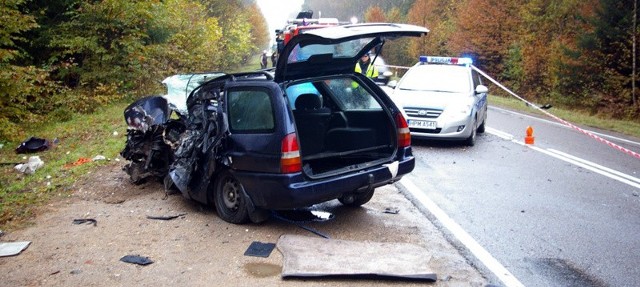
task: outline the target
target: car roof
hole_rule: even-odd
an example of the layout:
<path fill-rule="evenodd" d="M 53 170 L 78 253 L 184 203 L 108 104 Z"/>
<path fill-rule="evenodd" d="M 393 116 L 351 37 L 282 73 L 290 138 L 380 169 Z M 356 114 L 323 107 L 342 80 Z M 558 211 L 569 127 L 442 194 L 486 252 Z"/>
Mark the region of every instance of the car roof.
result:
<path fill-rule="evenodd" d="M 355 64 L 362 55 L 368 52 L 386 39 L 409 36 L 418 37 L 428 34 L 429 30 L 423 27 L 406 24 L 384 23 L 367 23 L 361 24 L 345 25 L 309 30 L 304 33 L 294 37 L 286 44 L 278 59 L 274 78 L 275 82 L 281 82 L 300 79 L 309 77 L 348 73 L 353 72 Z"/>

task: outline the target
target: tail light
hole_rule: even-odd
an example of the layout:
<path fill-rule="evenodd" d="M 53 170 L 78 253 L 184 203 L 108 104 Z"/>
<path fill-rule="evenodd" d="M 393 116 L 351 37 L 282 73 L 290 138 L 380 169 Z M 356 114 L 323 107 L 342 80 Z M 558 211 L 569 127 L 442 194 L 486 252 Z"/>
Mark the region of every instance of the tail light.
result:
<path fill-rule="evenodd" d="M 409 128 L 407 123 L 405 119 L 402 114 L 399 112 L 397 112 L 395 118 L 397 128 L 398 144 L 398 148 L 402 148 L 407 147 L 411 145 L 411 137 Z"/>
<path fill-rule="evenodd" d="M 281 160 L 280 169 L 282 173 L 290 173 L 301 172 L 302 168 L 301 160 L 297 138 L 296 133 L 290 133 L 282 140 L 281 155 Z"/>

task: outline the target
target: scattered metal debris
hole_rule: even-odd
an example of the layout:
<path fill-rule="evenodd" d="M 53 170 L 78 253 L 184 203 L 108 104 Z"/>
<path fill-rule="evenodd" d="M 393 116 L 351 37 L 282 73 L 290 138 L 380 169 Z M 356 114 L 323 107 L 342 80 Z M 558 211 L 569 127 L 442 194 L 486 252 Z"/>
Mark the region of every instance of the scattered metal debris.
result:
<path fill-rule="evenodd" d="M 31 242 L 29 241 L 19 241 L 17 242 L 0 242 L 0 257 L 11 256 L 13 256 L 19 254 L 29 246 Z"/>
<path fill-rule="evenodd" d="M 312 210 L 294 209 L 296 210 L 286 210 L 272 211 L 272 216 L 277 219 L 290 223 L 297 225 L 299 227 L 315 234 L 326 239 L 330 238 L 329 236 L 321 232 L 309 227 L 303 225 L 302 223 L 315 222 L 321 222 L 329 220 L 334 218 L 334 215 L 331 213 L 322 211 Z"/>
<path fill-rule="evenodd" d="M 93 159 L 92 157 L 92 161 L 106 160 L 107 158 L 105 156 L 101 155 L 96 155 Z"/>
<path fill-rule="evenodd" d="M 185 216 L 188 213 L 182 213 L 177 215 L 163 216 L 147 216 L 147 219 L 162 220 L 171 220 L 175 219 L 179 217 Z"/>
<path fill-rule="evenodd" d="M 399 213 L 399 209 L 394 207 L 388 207 L 382 212 L 390 214 L 397 214 Z"/>
<path fill-rule="evenodd" d="M 243 255 L 247 256 L 262 257 L 266 258 L 270 256 L 270 254 L 275 247 L 276 245 L 273 243 L 264 243 L 256 241 L 253 241 Z"/>
<path fill-rule="evenodd" d="M 96 219 L 88 218 L 86 219 L 74 219 L 72 223 L 77 225 L 82 224 L 88 223 L 89 224 L 94 224 L 92 225 L 97 226 L 97 221 Z"/>
<path fill-rule="evenodd" d="M 150 264 L 154 262 L 147 257 L 145 257 L 137 255 L 126 255 L 119 260 L 122 261 L 122 262 L 136 264 L 145 266 Z"/>

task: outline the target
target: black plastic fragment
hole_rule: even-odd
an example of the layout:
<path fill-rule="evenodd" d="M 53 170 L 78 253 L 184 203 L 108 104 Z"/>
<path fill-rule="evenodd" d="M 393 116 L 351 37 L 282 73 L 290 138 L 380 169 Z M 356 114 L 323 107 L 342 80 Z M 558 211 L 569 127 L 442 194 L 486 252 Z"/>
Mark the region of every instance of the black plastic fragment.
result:
<path fill-rule="evenodd" d="M 119 260 L 122 261 L 122 262 L 136 264 L 145 266 L 150 264 L 154 262 L 147 257 L 145 257 L 137 255 L 126 255 Z"/>
<path fill-rule="evenodd" d="M 251 243 L 251 244 L 245 252 L 244 255 L 247 256 L 262 257 L 266 258 L 270 256 L 270 254 L 275 247 L 275 243 L 264 243 L 255 241 Z"/>
<path fill-rule="evenodd" d="M 181 214 L 170 216 L 147 216 L 147 219 L 162 220 L 172 220 L 182 216 L 186 215 L 186 213 L 181 213 Z"/>
<path fill-rule="evenodd" d="M 21 143 L 16 149 L 15 151 L 19 154 L 24 153 L 33 153 L 46 150 L 51 146 L 51 144 L 48 140 L 40 138 L 34 137 L 30 137 L 30 138 Z"/>
<path fill-rule="evenodd" d="M 97 226 L 97 220 L 95 219 L 90 218 L 86 219 L 74 219 L 72 223 L 77 225 L 86 223 L 93 224 L 95 226 Z"/>
<path fill-rule="evenodd" d="M 397 214 L 399 213 L 399 209 L 394 207 L 387 207 L 386 209 L 385 207 L 384 213 L 393 214 Z"/>

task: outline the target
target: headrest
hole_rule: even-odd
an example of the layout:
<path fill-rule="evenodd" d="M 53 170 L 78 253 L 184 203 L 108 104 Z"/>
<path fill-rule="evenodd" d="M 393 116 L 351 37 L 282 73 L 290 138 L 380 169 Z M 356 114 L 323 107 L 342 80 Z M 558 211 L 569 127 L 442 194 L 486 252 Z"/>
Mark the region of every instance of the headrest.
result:
<path fill-rule="evenodd" d="M 296 110 L 313 110 L 318 109 L 321 107 L 321 103 L 320 98 L 318 95 L 314 94 L 300 94 L 295 101 L 295 106 Z"/>

